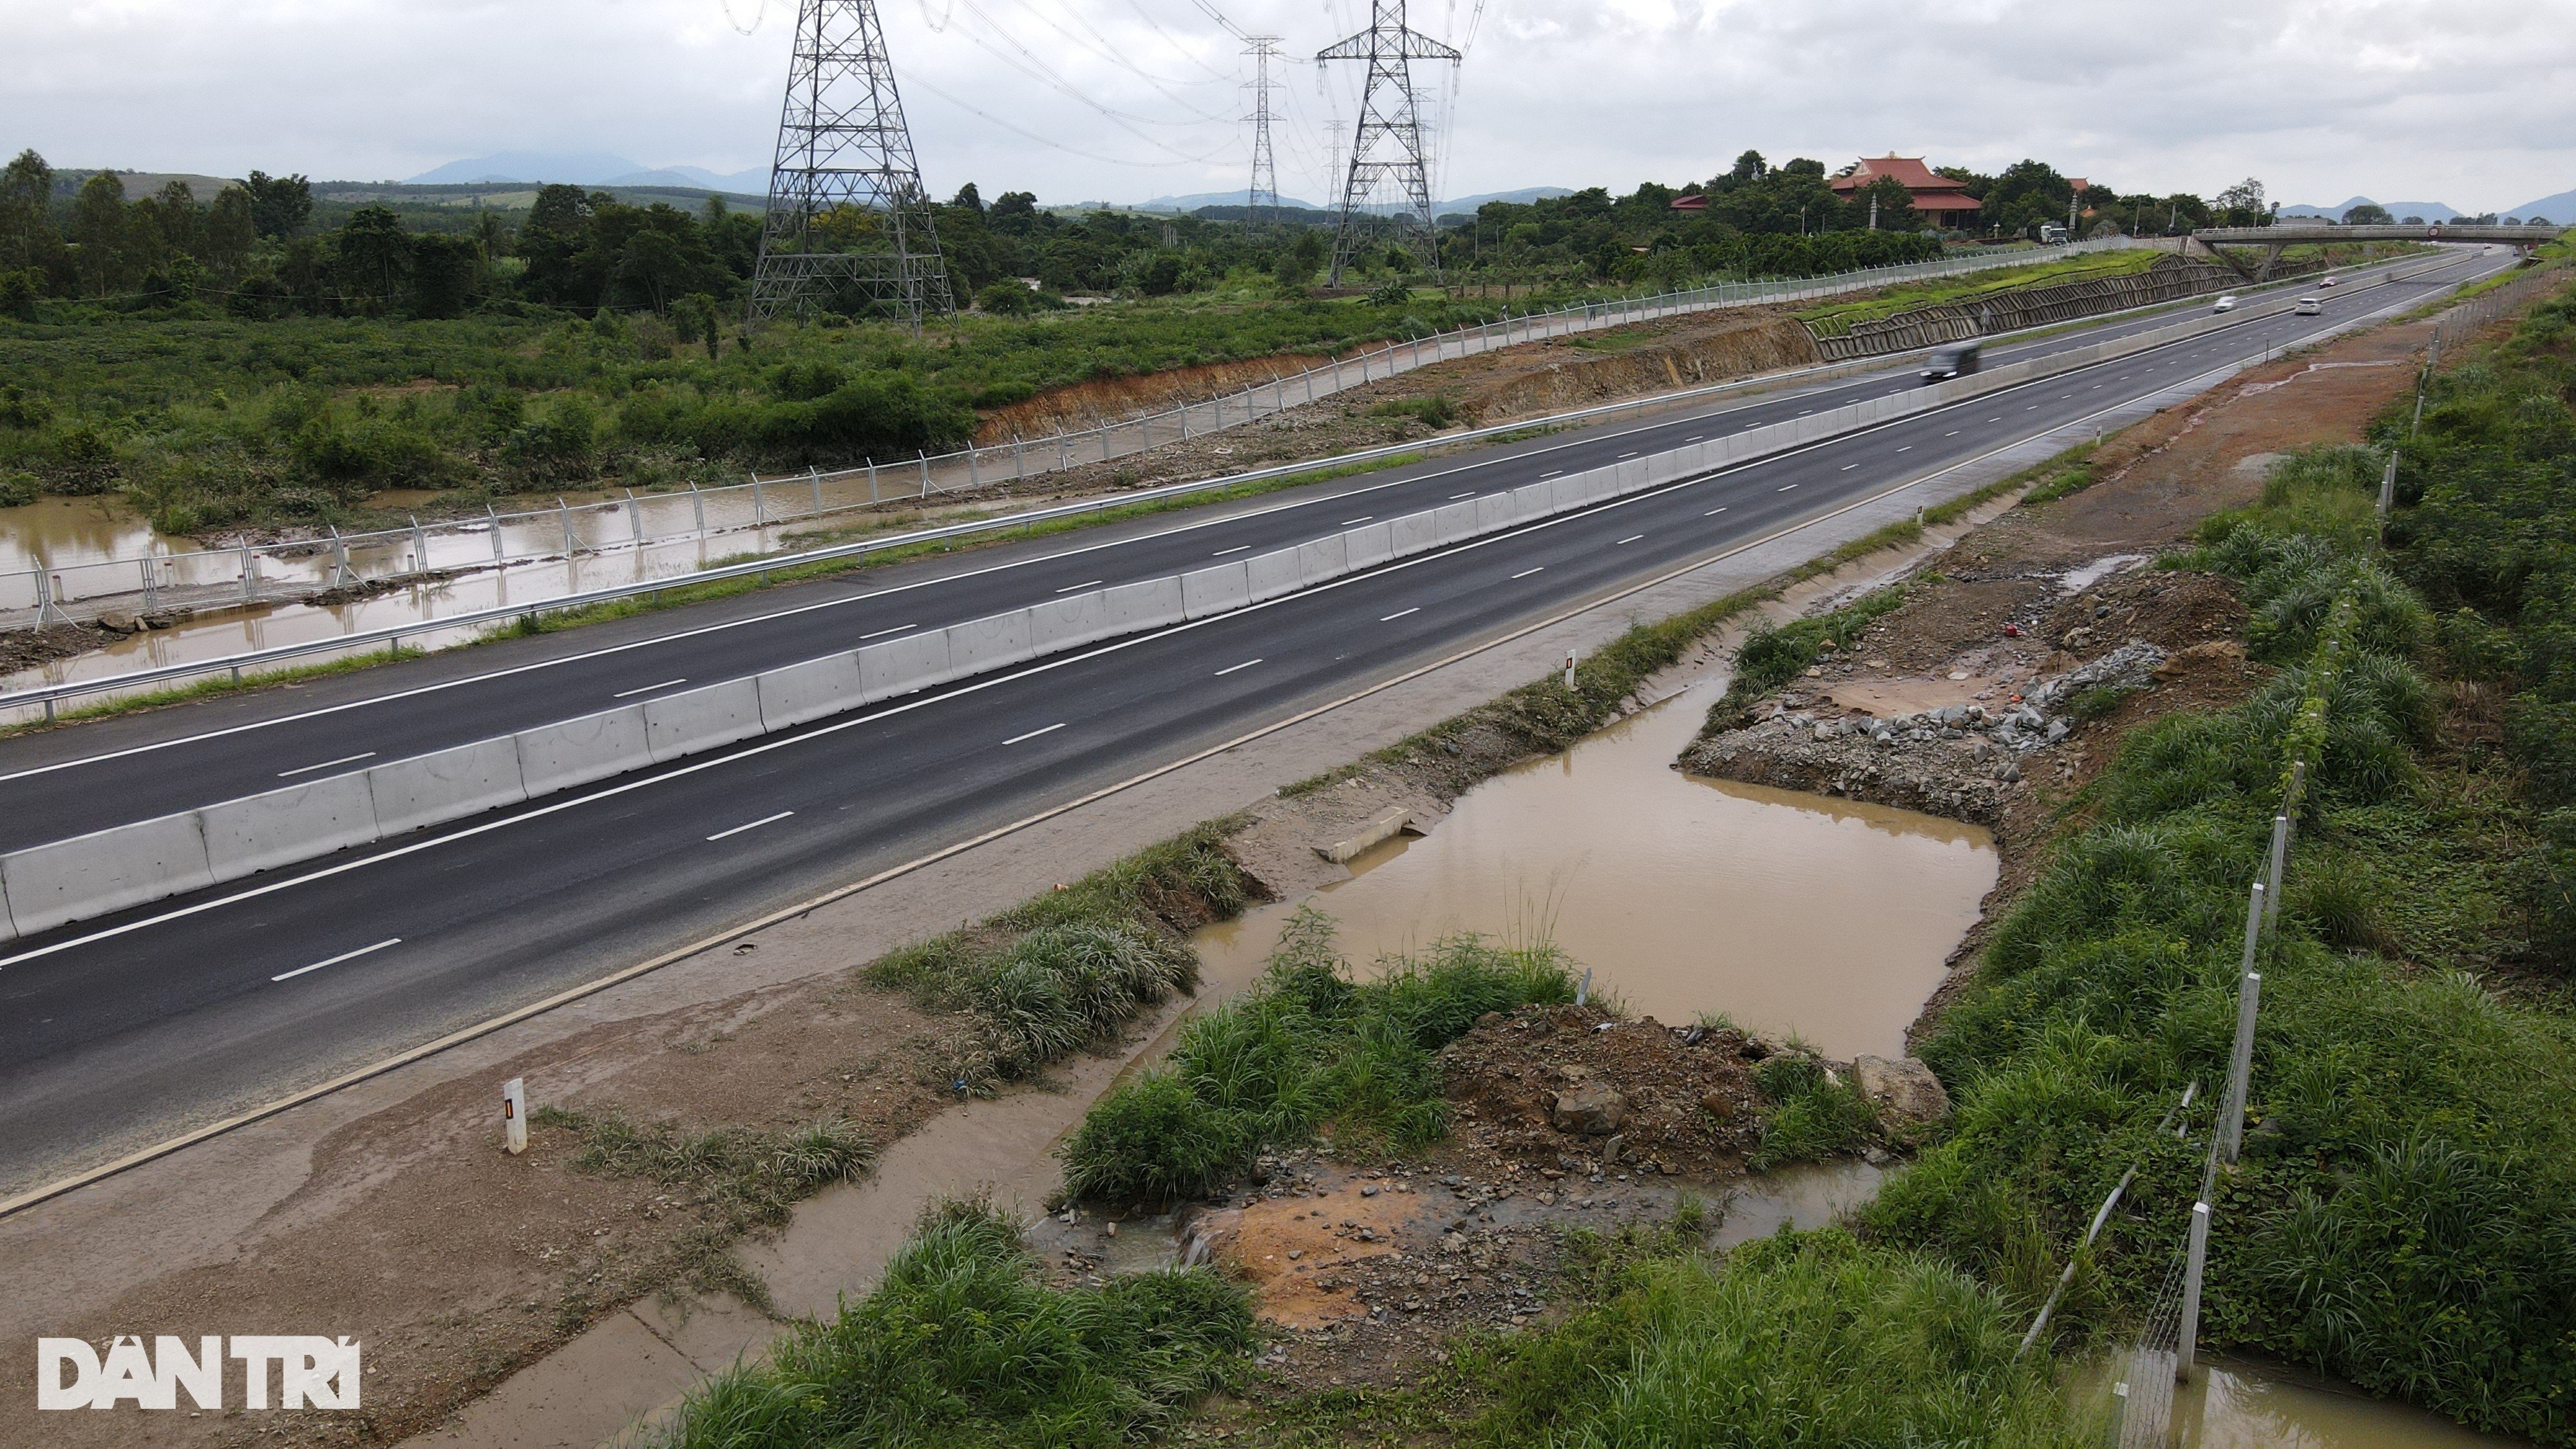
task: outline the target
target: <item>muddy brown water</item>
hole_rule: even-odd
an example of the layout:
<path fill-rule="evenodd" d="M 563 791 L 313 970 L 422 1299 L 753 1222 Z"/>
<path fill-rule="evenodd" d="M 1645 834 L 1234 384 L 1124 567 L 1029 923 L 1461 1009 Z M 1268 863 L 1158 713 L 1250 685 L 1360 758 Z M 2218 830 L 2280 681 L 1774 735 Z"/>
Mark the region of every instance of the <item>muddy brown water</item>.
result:
<path fill-rule="evenodd" d="M 2174 1449 L 2529 1449 L 2530 1441 L 2476 1432 L 2418 1407 L 2364 1396 L 2349 1386 L 2307 1376 L 2283 1366 L 2240 1360 L 2207 1360 L 2191 1382 L 2177 1386 L 2172 1403 Z M 2099 1362 L 2079 1367 L 2071 1375 L 2076 1402 L 2085 1409 L 2099 1411 L 2107 1406 L 2112 1367 Z"/>
<path fill-rule="evenodd" d="M 1477 787 L 1425 838 L 1394 842 L 1354 861 L 1355 879 L 1326 888 L 1312 902 L 1337 919 L 1342 952 L 1364 971 L 1379 958 L 1469 930 L 1506 941 L 1553 940 L 1633 1013 L 1677 1024 L 1714 1010 L 1749 1028 L 1797 1032 L 1829 1056 L 1902 1055 L 1904 1033 L 1934 989 L 1997 876 L 1997 856 L 1984 829 L 1926 815 L 1754 786 L 1690 779 L 1670 766 L 1698 728 L 1715 689 L 1694 687 L 1547 759 L 1519 767 Z M 1200 933 L 1196 943 L 1220 992 L 1257 976 L 1295 902 L 1281 902 Z"/>

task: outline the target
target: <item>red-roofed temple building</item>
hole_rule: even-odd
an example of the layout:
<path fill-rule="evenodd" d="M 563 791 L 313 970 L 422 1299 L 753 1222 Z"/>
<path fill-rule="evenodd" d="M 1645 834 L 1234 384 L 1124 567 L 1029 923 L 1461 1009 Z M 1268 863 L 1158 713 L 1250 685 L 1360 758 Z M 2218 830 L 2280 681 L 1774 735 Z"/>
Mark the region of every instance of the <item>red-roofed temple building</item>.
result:
<path fill-rule="evenodd" d="M 1963 191 L 1961 183 L 1932 171 L 1920 157 L 1889 156 L 1861 159 L 1849 173 L 1829 179 L 1828 186 L 1847 201 L 1881 177 L 1891 177 L 1907 188 L 1914 209 L 1944 229 L 1969 229 L 1975 226 L 1980 202 Z"/>

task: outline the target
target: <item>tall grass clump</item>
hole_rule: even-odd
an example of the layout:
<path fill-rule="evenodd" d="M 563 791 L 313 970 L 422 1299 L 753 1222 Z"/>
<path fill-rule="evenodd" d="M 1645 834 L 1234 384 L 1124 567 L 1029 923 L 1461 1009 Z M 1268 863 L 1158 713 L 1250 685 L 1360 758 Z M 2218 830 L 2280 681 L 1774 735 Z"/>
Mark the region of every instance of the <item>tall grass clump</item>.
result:
<path fill-rule="evenodd" d="M 2385 453 L 2323 449 L 2283 461 L 2257 505 L 2211 522 L 2188 562 L 2231 574 L 2245 587 L 2256 653 L 2283 667 L 2234 708 L 2171 716 L 2130 734 L 2037 879 L 1990 935 L 1978 974 L 1923 1049 L 1956 1103 L 1948 1136 L 1887 1187 L 1863 1218 L 1872 1240 L 1927 1250 L 1978 1275 L 2024 1314 L 2034 1308 L 2103 1194 L 2133 1162 L 2141 1172 L 2057 1321 L 2074 1334 L 2116 1330 L 2148 1301 L 2182 1233 L 2232 1032 L 2247 887 L 2259 874 L 2290 759 L 2311 765 L 2278 933 L 2266 945 L 2244 1160 L 2221 1181 L 2203 1321 L 2204 1341 L 2297 1361 L 2489 1430 L 2576 1444 L 2576 1116 L 2576 1026 L 2561 996 L 2504 989 L 2475 973 L 2514 963 L 2511 940 L 2543 937 L 2550 846 L 2545 779 L 2443 724 L 2463 688 L 2569 630 L 2560 597 L 2529 586 L 2563 550 L 2535 507 L 2576 453 L 2563 393 L 2537 408 L 2528 389 L 2504 405 L 2460 380 L 2436 384 L 2441 441 L 2406 453 L 2457 465 L 2389 528 L 2395 551 L 2381 554 L 2371 513 Z M 2191 1142 L 2154 1129 L 2192 1080 L 2203 1088 Z M 2471 608 L 2475 629 L 2436 620 L 2414 581 L 2440 581 L 2436 604 Z M 2464 666 L 2446 647 L 2456 637 L 2479 646 Z"/>
<path fill-rule="evenodd" d="M 1737 728 L 1744 722 L 1751 703 L 1796 678 L 1832 648 L 1847 648 L 1858 631 L 1902 605 L 1907 592 L 1902 585 L 1895 585 L 1873 591 L 1837 610 L 1772 626 L 1757 627 L 1748 634 L 1738 652 L 1729 689 L 1710 710 L 1710 731 Z"/>
<path fill-rule="evenodd" d="M 1470 1354 L 1461 1369 L 1489 1399 L 1467 1442 L 1560 1449 L 1682 1443 L 1765 1449 L 1799 1446 L 1989 1446 L 1993 1449 L 2075 1449 L 2089 1441 L 2066 1416 L 2044 1355 L 2016 1361 L 2019 1326 L 2009 1306 L 1965 1274 L 1918 1255 L 1869 1246 L 1838 1228 L 1755 1240 L 1716 1260 L 1699 1255 L 1667 1256 L 1629 1267 L 1606 1296 L 1565 1323 Z"/>
<path fill-rule="evenodd" d="M 1129 1444 L 1169 1426 L 1195 1401 L 1233 1379 L 1256 1340 L 1247 1291 L 1211 1272 L 1174 1270 L 1122 1276 L 1095 1287 L 1046 1287 L 1014 1221 L 982 1200 L 935 1204 L 888 1267 L 879 1288 L 830 1319 L 802 1324 L 775 1347 L 765 1362 L 738 1364 L 690 1395 L 661 1441 L 670 1449 L 802 1449 L 808 1446 L 958 1446 L 1020 1446 L 1077 1449 Z"/>
<path fill-rule="evenodd" d="M 1156 1203 L 1206 1194 L 1250 1168 L 1260 1151 L 1329 1133 L 1342 1152 L 1403 1151 L 1434 1141 L 1446 1130 L 1435 1052 L 1465 1034 L 1484 1013 L 1574 999 L 1576 973 L 1551 945 L 1511 949 L 1474 936 L 1452 937 L 1415 956 L 1382 960 L 1376 979 L 1355 982 L 1334 946 L 1331 920 L 1309 907 L 1292 918 L 1261 980 L 1239 997 L 1185 1025 L 1169 1060 L 1113 1091 L 1093 1107 L 1066 1147 L 1066 1192 L 1073 1197 Z"/>
<path fill-rule="evenodd" d="M 1817 1058 L 1793 1051 L 1768 1058 L 1754 1071 L 1756 1087 L 1771 1105 L 1759 1145 L 1749 1165 L 1759 1172 L 1796 1162 L 1821 1160 L 1855 1151 L 1866 1144 L 1877 1123 L 1876 1110 L 1854 1080 L 1836 1078 Z"/>
<path fill-rule="evenodd" d="M 949 1065 L 955 1081 L 969 1090 L 1028 1073 L 1084 1045 L 1102 1040 L 1137 1012 L 1198 984 L 1198 962 L 1181 933 L 1240 912 L 1253 887 L 1221 845 L 1232 822 L 1218 821 L 1200 826 L 972 926 L 891 952 L 867 968 L 869 980 L 908 990 L 928 1005 L 971 1013 L 977 1039 Z"/>

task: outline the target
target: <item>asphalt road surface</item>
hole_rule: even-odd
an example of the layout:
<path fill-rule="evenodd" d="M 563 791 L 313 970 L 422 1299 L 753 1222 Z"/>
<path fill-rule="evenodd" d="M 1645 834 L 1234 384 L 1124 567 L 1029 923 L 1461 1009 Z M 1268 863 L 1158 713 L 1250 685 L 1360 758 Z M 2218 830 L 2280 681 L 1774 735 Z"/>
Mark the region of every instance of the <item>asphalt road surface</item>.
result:
<path fill-rule="evenodd" d="M 2381 309 L 2406 304 L 2498 269 L 2510 259 L 2475 252 L 2425 278 L 2379 287 L 2355 272 L 2317 317 L 2280 316 L 1979 398 L 1361 575 L 1255 608 L 1028 665 L 530 804 L 29 938 L 0 949 L 0 1191 L 32 1182 L 340 1071 L 1112 783 L 1601 595 Z M 639 636 L 605 649 L 586 631 L 534 641 L 555 653 L 513 661 L 478 649 L 469 669 L 371 671 L 320 714 L 313 695 L 264 694 L 241 715 L 179 710 L 8 742 L 0 782 L 0 812 L 16 845 L 272 787 L 297 767 L 367 751 L 388 759 L 608 707 L 633 691 L 701 684 L 848 647 L 869 632 L 977 617 L 1075 588 L 1160 575 L 1447 501 L 1917 384 L 1884 375 L 1638 427 L 1606 428 L 1272 499 L 1220 519 L 1163 518 L 1113 537 L 959 557 L 898 579 L 892 569 L 735 605 L 731 617 L 680 609 L 629 623 Z M 2035 341 L 2012 354 L 2087 343 L 2167 316 Z"/>

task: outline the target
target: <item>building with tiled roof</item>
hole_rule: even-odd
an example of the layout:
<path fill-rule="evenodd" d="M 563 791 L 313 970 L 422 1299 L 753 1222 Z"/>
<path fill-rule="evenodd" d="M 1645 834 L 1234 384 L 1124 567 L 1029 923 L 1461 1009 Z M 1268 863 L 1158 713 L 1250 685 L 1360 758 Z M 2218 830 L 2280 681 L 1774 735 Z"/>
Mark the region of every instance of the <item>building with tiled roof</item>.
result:
<path fill-rule="evenodd" d="M 1829 180 L 1829 187 L 1847 200 L 1882 177 L 1891 177 L 1907 188 L 1914 209 L 1943 228 L 1962 229 L 1973 226 L 1981 203 L 1963 190 L 1961 183 L 1931 170 L 1920 157 L 1888 156 L 1861 159 L 1854 168 Z"/>

